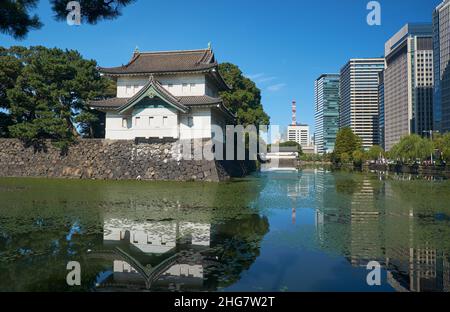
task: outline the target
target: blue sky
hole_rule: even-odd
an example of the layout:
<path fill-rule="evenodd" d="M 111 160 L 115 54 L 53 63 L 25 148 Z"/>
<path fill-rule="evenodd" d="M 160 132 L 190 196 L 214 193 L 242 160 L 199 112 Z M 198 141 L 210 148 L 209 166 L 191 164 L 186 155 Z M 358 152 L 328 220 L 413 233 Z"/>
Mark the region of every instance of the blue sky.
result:
<path fill-rule="evenodd" d="M 314 81 L 321 73 L 338 72 L 348 59 L 354 57 L 383 56 L 385 41 L 407 22 L 431 22 L 432 11 L 442 0 L 380 0 L 382 8 L 382 25 L 370 27 L 366 22 L 368 0 L 286 0 L 272 1 L 250 0 L 209 1 L 203 0 L 180 0 L 164 1 L 140 0 L 123 10 L 123 16 L 116 20 L 99 22 L 96 26 L 85 25 L 69 27 L 65 22 L 57 22 L 52 19 L 52 13 L 47 0 L 42 0 L 36 11 L 46 25 L 40 30 L 31 32 L 25 40 L 17 41 L 0 33 L 0 46 L 21 45 L 41 45 L 79 50 L 85 57 L 97 60 L 100 66 L 117 66 L 128 62 L 135 47 L 138 46 L 141 51 L 206 48 L 211 41 L 218 60 L 222 62 L 228 61 L 239 65 L 245 74 L 255 80 L 263 93 L 263 104 L 271 118 L 272 124 L 287 125 L 291 119 L 291 102 L 294 98 L 298 103 L 298 121 L 314 125 Z"/>

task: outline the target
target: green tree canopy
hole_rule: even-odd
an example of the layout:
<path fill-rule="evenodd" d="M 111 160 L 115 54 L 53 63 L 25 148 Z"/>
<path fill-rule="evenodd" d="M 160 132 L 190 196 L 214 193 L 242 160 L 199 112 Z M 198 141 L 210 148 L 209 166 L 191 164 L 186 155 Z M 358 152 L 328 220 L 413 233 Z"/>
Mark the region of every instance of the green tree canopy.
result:
<path fill-rule="evenodd" d="M 354 165 L 360 167 L 365 162 L 367 158 L 367 154 L 362 150 L 361 149 L 353 152 L 352 157 L 352 158 Z"/>
<path fill-rule="evenodd" d="M 405 163 L 412 162 L 419 160 L 425 160 L 431 157 L 431 154 L 434 153 L 434 148 L 433 144 L 429 139 L 423 138 L 416 134 L 412 134 L 414 135 L 409 135 L 402 138 L 399 143 L 392 147 L 389 153 L 390 157 L 401 161 Z"/>
<path fill-rule="evenodd" d="M 384 156 L 385 152 L 384 151 L 380 146 L 376 145 L 372 147 L 371 147 L 367 153 L 367 156 L 369 160 L 377 160 L 381 157 L 379 156 Z"/>
<path fill-rule="evenodd" d="M 22 39 L 32 30 L 41 28 L 43 25 L 37 15 L 30 12 L 38 5 L 39 0 L 0 0 L 0 32 L 10 35 L 17 39 Z M 90 24 L 94 24 L 103 19 L 114 19 L 121 15 L 121 12 L 124 7 L 136 1 L 137 0 L 76 0 L 80 3 L 81 9 L 81 20 Z M 56 20 L 66 20 L 68 13 L 67 8 L 68 0 L 50 0 Z"/>
<path fill-rule="evenodd" d="M 245 77 L 239 67 L 230 63 L 224 63 L 219 65 L 219 70 L 227 84 L 232 87 L 232 91 L 221 92 L 220 96 L 223 100 L 225 105 L 234 113 L 237 114 L 237 123 L 245 126 L 250 125 L 269 125 L 270 119 L 268 115 L 264 111 L 261 101 L 261 92 L 253 81 Z"/>
<path fill-rule="evenodd" d="M 444 159 L 446 162 L 450 162 L 450 133 L 446 133 L 444 134 L 435 134 L 433 140 L 434 148 L 438 151 L 439 151 L 443 161 Z"/>
<path fill-rule="evenodd" d="M 361 139 L 355 134 L 353 132 L 350 128 L 346 127 L 339 130 L 336 139 L 336 143 L 332 158 L 335 163 L 343 163 L 350 162 L 353 158 L 354 152 L 361 150 L 362 146 Z"/>
<path fill-rule="evenodd" d="M 12 70 L 3 68 L 2 72 L 9 72 L 8 77 L 15 83 L 6 88 L 6 98 L 4 106 L 8 109 L 10 118 L 14 124 L 8 127 L 11 136 L 22 139 L 30 143 L 36 143 L 49 138 L 61 146 L 66 146 L 78 136 L 77 126 L 82 134 L 93 136 L 93 130 L 99 121 L 99 113 L 90 110 L 86 105 L 87 100 L 113 96 L 110 80 L 103 77 L 98 73 L 96 61 L 84 60 L 77 51 L 50 49 L 43 47 L 32 47 L 28 49 L 21 47 L 13 47 L 9 49 L 2 49 L 0 56 L 0 64 L 5 62 L 16 68 L 18 60 L 21 69 L 17 77 L 11 74 Z M 11 61 L 13 57 L 17 61 Z"/>

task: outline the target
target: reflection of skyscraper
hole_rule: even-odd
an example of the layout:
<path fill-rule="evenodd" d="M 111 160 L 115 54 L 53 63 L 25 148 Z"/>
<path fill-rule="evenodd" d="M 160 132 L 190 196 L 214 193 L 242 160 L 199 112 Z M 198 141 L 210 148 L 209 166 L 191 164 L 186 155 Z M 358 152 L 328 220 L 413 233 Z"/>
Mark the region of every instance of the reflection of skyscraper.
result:
<path fill-rule="evenodd" d="M 446 254 L 444 254 L 444 261 L 443 274 L 444 278 L 443 279 L 443 283 L 444 287 L 443 288 L 444 292 L 450 292 L 450 255 Z"/>
<path fill-rule="evenodd" d="M 375 202 L 375 190 L 370 179 L 364 177 L 362 181 L 358 181 L 355 192 L 352 197 L 351 206 L 351 242 L 350 247 L 352 265 L 367 265 L 368 262 L 382 259 L 383 255 L 382 239 L 380 230 L 381 222 L 380 212 Z"/>
<path fill-rule="evenodd" d="M 449 273 L 444 266 L 448 266 L 448 262 L 446 258 L 435 249 L 426 247 L 420 248 L 405 248 L 389 249 L 387 262 L 388 268 L 388 281 L 397 291 L 427 292 L 444 291 L 448 291 Z"/>
<path fill-rule="evenodd" d="M 385 237 L 386 263 L 388 271 L 388 283 L 398 291 L 428 292 L 441 291 L 446 291 L 446 285 L 448 285 L 450 276 L 448 270 L 448 256 L 443 252 L 437 249 L 422 233 L 432 229 L 433 224 L 429 224 L 420 220 L 420 215 L 416 213 L 414 204 L 408 203 L 399 193 L 397 189 L 400 186 L 391 181 L 387 181 L 385 184 L 387 202 L 385 218 Z"/>
<path fill-rule="evenodd" d="M 349 235 L 349 217 L 348 208 L 343 204 L 342 199 L 336 188 L 337 178 L 329 171 L 321 169 L 315 169 L 315 198 L 314 198 L 316 210 L 315 214 L 316 232 L 318 243 L 321 248 L 330 252 L 346 256 L 348 255 Z"/>

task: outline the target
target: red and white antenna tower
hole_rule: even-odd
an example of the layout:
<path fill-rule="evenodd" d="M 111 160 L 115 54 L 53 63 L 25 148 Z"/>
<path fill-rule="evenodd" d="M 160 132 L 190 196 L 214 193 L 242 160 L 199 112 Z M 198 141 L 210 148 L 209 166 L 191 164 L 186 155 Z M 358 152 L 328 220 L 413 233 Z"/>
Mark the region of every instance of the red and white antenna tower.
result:
<path fill-rule="evenodd" d="M 295 100 L 292 103 L 292 125 L 295 126 L 297 125 L 297 104 Z"/>

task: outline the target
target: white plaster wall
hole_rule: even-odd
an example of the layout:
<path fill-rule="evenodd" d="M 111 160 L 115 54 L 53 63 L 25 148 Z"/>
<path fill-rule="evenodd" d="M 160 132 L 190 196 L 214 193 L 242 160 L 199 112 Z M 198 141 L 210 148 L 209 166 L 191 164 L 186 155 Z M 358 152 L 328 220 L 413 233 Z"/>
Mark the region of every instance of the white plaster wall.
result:
<path fill-rule="evenodd" d="M 205 87 L 206 79 L 204 74 L 194 74 L 190 75 L 164 75 L 155 78 L 163 85 L 163 87 L 167 90 L 174 96 L 201 96 L 206 94 Z"/>
<path fill-rule="evenodd" d="M 133 140 L 137 137 L 150 138 L 162 138 L 166 137 L 177 138 L 179 137 L 178 126 L 178 114 L 175 109 L 159 108 L 149 108 L 141 110 L 134 110 L 132 116 L 126 116 L 109 113 L 106 114 L 106 131 L 105 138 L 112 140 Z M 127 118 L 127 128 L 123 128 L 123 118 Z"/>
<path fill-rule="evenodd" d="M 132 136 L 131 121 L 131 116 L 118 115 L 114 113 L 109 112 L 106 114 L 105 137 L 106 139 L 115 140 L 130 140 Z M 128 127 L 126 128 L 123 127 L 123 118 L 127 118 Z"/>
<path fill-rule="evenodd" d="M 108 112 L 106 115 L 106 139 L 115 140 L 133 140 L 137 137 L 150 138 L 160 138 L 167 137 L 185 139 L 192 139 L 211 138 L 212 130 L 211 124 L 216 123 L 220 125 L 224 125 L 224 121 L 217 115 L 212 114 L 210 108 L 201 108 L 193 109 L 187 114 L 178 113 L 175 109 L 169 108 L 159 107 L 157 108 L 150 108 L 134 110 L 131 116 L 127 116 L 119 115 Z M 188 127 L 188 117 L 193 117 L 193 127 Z M 122 123 L 124 118 L 127 118 L 128 127 L 124 128 Z M 162 123 L 165 119 L 165 124 Z"/>
<path fill-rule="evenodd" d="M 163 75 L 155 77 L 163 86 L 167 90 L 174 96 L 201 96 L 206 94 L 206 79 L 204 74 L 195 74 L 191 75 Z M 117 98 L 129 98 L 133 96 L 142 89 L 148 81 L 149 77 L 119 77 L 117 81 Z M 210 94 L 212 97 L 213 92 L 209 92 Z M 214 87 L 209 87 L 207 88 L 211 89 Z"/>
<path fill-rule="evenodd" d="M 143 77 L 119 77 L 117 81 L 117 97 L 120 98 L 129 98 L 133 96 L 142 89 L 143 86 L 147 83 L 149 78 Z"/>
<path fill-rule="evenodd" d="M 178 129 L 178 112 L 175 108 L 163 107 L 157 107 L 153 108 L 138 109 L 133 111 L 133 140 L 135 137 L 154 138 L 162 138 L 167 137 L 178 138 L 179 134 Z M 139 117 L 139 122 L 136 121 Z"/>
<path fill-rule="evenodd" d="M 211 127 L 212 121 L 210 108 L 199 108 L 195 109 L 191 109 L 190 113 L 181 115 L 180 124 L 180 139 L 184 140 L 191 139 L 211 138 Z M 188 117 L 193 117 L 193 127 L 188 127 Z"/>

